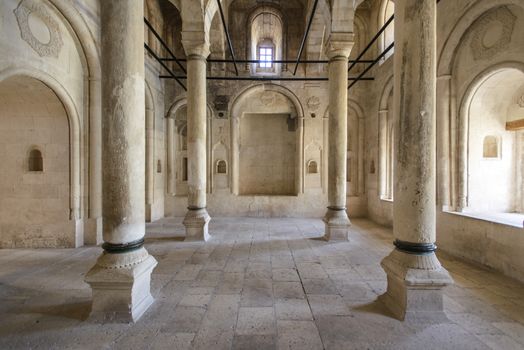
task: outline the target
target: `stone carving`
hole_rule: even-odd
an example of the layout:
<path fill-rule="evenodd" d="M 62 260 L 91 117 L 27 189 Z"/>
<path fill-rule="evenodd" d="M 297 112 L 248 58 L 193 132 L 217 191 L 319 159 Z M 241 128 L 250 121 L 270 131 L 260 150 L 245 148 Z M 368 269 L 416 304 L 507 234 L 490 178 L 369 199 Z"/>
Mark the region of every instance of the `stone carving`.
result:
<path fill-rule="evenodd" d="M 52 18 L 43 4 L 36 0 L 22 0 L 18 6 L 14 11 L 15 16 L 17 20 L 21 34 L 21 38 L 29 44 L 40 56 L 44 57 L 49 56 L 58 58 L 60 52 L 63 46 L 63 43 L 58 23 Z M 49 32 L 33 32 L 34 28 L 30 23 L 35 21 L 37 28 L 39 24 L 41 30 L 43 26 Z"/>
<path fill-rule="evenodd" d="M 269 91 L 266 91 L 261 94 L 260 99 L 263 105 L 267 106 L 271 106 L 275 103 L 276 97 L 273 93 Z"/>
<path fill-rule="evenodd" d="M 516 17 L 507 7 L 503 6 L 488 12 L 480 17 L 475 23 L 472 36 L 471 44 L 470 44 L 474 60 L 487 59 L 492 57 L 502 50 L 508 47 L 511 41 L 511 37 L 515 26 Z"/>
<path fill-rule="evenodd" d="M 524 95 L 523 95 L 519 98 L 518 103 L 518 104 L 520 108 L 524 108 Z"/>
<path fill-rule="evenodd" d="M 318 110 L 320 106 L 320 98 L 316 96 L 311 96 L 307 101 L 307 105 L 310 111 L 314 112 Z"/>

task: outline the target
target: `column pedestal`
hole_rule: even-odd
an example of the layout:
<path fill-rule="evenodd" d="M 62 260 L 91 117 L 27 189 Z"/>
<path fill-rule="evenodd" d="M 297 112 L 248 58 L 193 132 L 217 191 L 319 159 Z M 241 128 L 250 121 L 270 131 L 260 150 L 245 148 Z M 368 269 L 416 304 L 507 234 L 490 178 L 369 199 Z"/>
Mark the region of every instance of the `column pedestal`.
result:
<path fill-rule="evenodd" d="M 423 255 L 410 254 L 396 249 L 380 262 L 387 275 L 387 292 L 379 298 L 392 313 L 394 317 L 401 320 L 416 321 L 433 321 L 437 322 L 448 319 L 444 313 L 442 288 L 454 282 L 448 272 L 441 265 L 434 252 Z"/>
<path fill-rule="evenodd" d="M 92 309 L 90 319 L 99 322 L 136 322 L 154 301 L 150 291 L 150 275 L 158 262 L 143 248 L 132 252 L 111 254 L 106 252 L 98 259 L 96 264 L 88 273 L 85 278 L 85 282 L 91 286 L 93 295 Z"/>
<path fill-rule="evenodd" d="M 185 241 L 208 241 L 211 237 L 208 232 L 208 224 L 211 219 L 206 209 L 204 208 L 189 208 L 183 221 L 183 225 L 185 226 L 186 230 L 186 236 Z"/>
<path fill-rule="evenodd" d="M 328 241 L 331 240 L 348 240 L 349 229 L 350 225 L 350 221 L 346 212 L 346 208 L 340 208 L 328 207 L 327 212 L 322 221 L 325 223 L 325 231 L 324 240 Z"/>

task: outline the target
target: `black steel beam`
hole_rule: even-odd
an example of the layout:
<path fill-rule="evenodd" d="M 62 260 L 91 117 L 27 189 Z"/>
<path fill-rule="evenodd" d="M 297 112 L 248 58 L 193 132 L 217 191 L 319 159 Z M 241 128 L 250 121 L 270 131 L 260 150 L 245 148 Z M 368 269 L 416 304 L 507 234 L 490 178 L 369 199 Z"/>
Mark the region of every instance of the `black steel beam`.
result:
<path fill-rule="evenodd" d="M 376 34 L 371 40 L 365 48 L 358 56 L 356 60 L 357 61 L 359 61 L 364 55 L 372 46 L 376 41 L 392 22 L 394 19 L 394 15 L 392 15 L 380 29 Z M 353 62 L 348 69 L 349 73 L 353 67 L 354 67 L 356 63 L 354 62 Z"/>
<path fill-rule="evenodd" d="M 174 60 L 185 74 L 187 73 L 181 62 L 174 54 L 168 46 L 163 40 L 153 27 L 148 20 L 144 17 L 144 21 L 149 30 L 150 30 L 157 39 L 168 53 L 172 56 L 172 60 Z M 159 60 L 158 57 L 157 60 Z"/>
<path fill-rule="evenodd" d="M 349 85 L 348 90 L 360 80 L 364 80 L 361 78 L 373 67 L 394 47 L 394 43 L 391 43 L 376 59 L 374 62 L 375 63 L 370 64 L 353 82 Z"/>
<path fill-rule="evenodd" d="M 299 63 L 310 64 L 326 64 L 330 62 L 327 60 L 300 60 Z M 223 59 L 207 59 L 207 63 L 233 63 L 233 60 Z M 255 63 L 266 62 L 261 60 L 235 60 L 236 63 Z M 373 63 L 375 60 L 349 60 L 348 63 Z M 296 60 L 272 60 L 271 63 L 296 63 Z M 168 58 L 161 58 L 162 61 L 174 61 L 174 59 Z M 179 59 L 179 61 L 184 62 L 188 61 L 185 59 Z"/>
<path fill-rule="evenodd" d="M 208 80 L 217 80 L 240 81 L 328 81 L 328 77 L 309 77 L 311 78 L 303 77 L 239 77 L 234 76 L 228 77 L 213 76 L 209 76 L 205 78 Z M 183 80 L 188 78 L 185 76 L 160 75 L 159 78 L 164 79 L 178 79 Z M 374 80 L 374 77 L 360 77 L 359 80 Z M 352 82 L 358 78 L 352 77 L 347 79 Z"/>
<path fill-rule="evenodd" d="M 154 51 L 145 43 L 144 42 L 144 46 L 147 51 L 154 57 L 165 70 L 169 73 L 172 78 L 176 80 L 179 85 L 186 91 L 187 91 L 187 88 L 171 70 L 165 63 L 161 61 Z"/>
<path fill-rule="evenodd" d="M 226 24 L 224 15 L 222 7 L 220 0 L 217 0 L 219 10 L 221 19 L 226 36 L 227 41 L 230 53 L 233 61 L 236 74 L 238 77 L 238 69 L 236 63 L 235 57 L 231 40 L 228 29 Z"/>
<path fill-rule="evenodd" d="M 302 40 L 296 62 L 293 74 L 295 76 L 299 65 L 301 56 L 308 36 L 312 23 L 316 10 L 317 5 L 319 0 L 315 0 L 310 17 L 308 23 L 306 30 L 302 39 Z"/>

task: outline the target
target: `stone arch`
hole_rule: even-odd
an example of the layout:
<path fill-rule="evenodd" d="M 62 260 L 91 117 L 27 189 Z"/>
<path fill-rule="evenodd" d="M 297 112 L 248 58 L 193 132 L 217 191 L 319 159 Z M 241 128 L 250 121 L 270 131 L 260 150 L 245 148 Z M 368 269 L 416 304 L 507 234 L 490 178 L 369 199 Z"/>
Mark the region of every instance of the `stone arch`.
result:
<path fill-rule="evenodd" d="M 351 151 L 352 155 L 356 160 L 352 158 L 352 164 L 347 163 L 349 168 L 350 164 L 356 170 L 352 173 L 356 176 L 356 181 L 352 181 L 352 188 L 348 187 L 348 194 L 356 195 L 360 195 L 364 193 L 364 175 L 365 177 L 363 160 L 364 150 L 364 127 L 365 123 L 364 116 L 364 112 L 361 106 L 356 101 L 351 98 L 348 98 L 348 113 L 353 112 L 358 120 L 357 125 L 353 126 L 358 130 L 354 133 L 350 133 L 351 126 L 348 119 L 348 139 L 352 134 L 355 140 L 347 140 L 352 142 L 357 148 Z M 350 146 L 348 141 L 348 148 Z"/>
<path fill-rule="evenodd" d="M 474 22 L 483 14 L 492 9 L 502 6 L 514 5 L 523 8 L 522 1 L 518 0 L 480 0 L 473 3 L 464 13 L 461 18 L 457 21 L 450 34 L 446 39 L 443 47 L 439 55 L 437 65 L 437 76 L 443 76 L 452 74 L 453 66 L 456 54 L 460 46 L 460 42 Z"/>
<path fill-rule="evenodd" d="M 457 140 L 452 140 L 452 146 L 454 141 L 457 152 L 457 156 L 453 161 L 457 170 L 455 182 L 457 187 L 454 196 L 454 203 L 456 203 L 456 211 L 462 211 L 468 207 L 469 179 L 469 151 L 468 142 L 470 134 L 470 115 L 469 111 L 471 104 L 476 92 L 481 86 L 486 81 L 492 76 L 498 72 L 508 69 L 518 70 L 524 74 L 524 62 L 519 62 L 511 61 L 509 62 L 504 62 L 491 66 L 480 73 L 476 76 L 468 83 L 468 87 L 463 97 L 458 104 L 459 110 L 456 122 L 457 128 Z"/>
<path fill-rule="evenodd" d="M 165 117 L 174 121 L 174 129 L 166 128 L 166 132 L 168 132 L 166 139 L 168 145 L 176 145 L 175 139 L 176 129 L 181 125 L 177 125 L 176 116 L 181 109 L 187 106 L 187 96 L 182 96 L 175 100 L 168 110 Z M 211 153 L 211 133 L 207 131 L 206 142 L 206 153 L 207 175 L 207 191 L 210 192 L 212 188 L 212 177 L 213 169 Z M 168 157 L 166 167 L 168 169 L 178 169 L 183 168 L 183 160 L 179 159 L 185 154 L 187 158 L 187 150 L 177 149 L 172 152 L 176 155 L 173 157 Z M 207 119 L 207 130 L 211 130 L 213 115 L 214 117 L 214 112 L 210 104 L 206 103 Z M 177 188 L 176 193 L 180 195 L 187 195 L 187 184 L 181 186 L 179 181 L 174 184 Z M 179 176 L 176 178 L 180 179 L 182 177 Z M 174 174 L 176 171 L 173 171 L 173 176 Z"/>
<path fill-rule="evenodd" d="M 393 188 L 394 166 L 393 162 L 394 156 L 394 111 L 392 103 L 393 86 L 394 78 L 390 75 L 380 97 L 378 114 L 379 132 L 378 167 L 379 176 L 378 177 L 378 185 L 380 198 L 386 200 L 393 200 Z"/>
<path fill-rule="evenodd" d="M 101 71 L 100 54 L 93 35 L 83 17 L 69 0 L 48 0 L 58 11 L 68 23 L 76 37 L 85 59 L 88 78 L 87 80 L 88 88 L 87 94 L 89 103 L 88 112 L 89 120 L 85 122 L 89 130 L 89 162 L 88 166 L 89 182 L 87 187 L 89 192 L 88 211 L 89 218 L 99 221 L 96 230 L 96 237 L 91 238 L 89 242 L 95 244 L 101 241 L 102 227 L 101 228 L 102 205 L 102 171 L 101 126 L 102 122 L 101 115 Z"/>
<path fill-rule="evenodd" d="M 146 137 L 145 144 L 145 170 L 146 168 L 145 177 L 145 194 L 146 216 L 146 222 L 151 222 L 152 208 L 154 200 L 155 152 L 155 109 L 154 98 L 148 81 L 146 80 L 144 85 L 145 87 L 145 133 Z"/>
<path fill-rule="evenodd" d="M 82 219 L 82 204 L 81 199 L 83 195 L 82 185 L 83 181 L 83 175 L 81 169 L 83 137 L 82 127 L 77 108 L 74 103 L 72 98 L 64 87 L 56 80 L 51 76 L 43 72 L 35 70 L 31 68 L 9 68 L 0 72 L 0 83 L 10 78 L 13 78 L 18 76 L 27 77 L 40 81 L 52 90 L 63 105 L 67 116 L 69 127 L 69 181 L 70 188 L 69 211 L 70 209 L 69 219 L 76 222 Z M 84 242 L 83 229 L 75 225 L 75 247 L 83 246 Z"/>
<path fill-rule="evenodd" d="M 297 96 L 290 90 L 282 86 L 270 83 L 262 83 L 249 86 L 240 91 L 230 102 L 229 110 L 231 111 L 231 116 L 230 120 L 231 124 L 231 177 L 232 175 L 231 185 L 233 194 L 239 195 L 239 148 L 240 122 L 242 103 L 247 98 L 254 94 L 268 92 L 272 92 L 282 96 L 288 101 L 294 109 L 295 115 L 291 114 L 291 118 L 296 118 L 297 122 L 297 148 L 296 163 L 295 193 L 304 193 L 304 172 L 305 168 L 303 163 L 304 155 L 304 147 L 303 143 L 304 137 L 304 109 Z"/>

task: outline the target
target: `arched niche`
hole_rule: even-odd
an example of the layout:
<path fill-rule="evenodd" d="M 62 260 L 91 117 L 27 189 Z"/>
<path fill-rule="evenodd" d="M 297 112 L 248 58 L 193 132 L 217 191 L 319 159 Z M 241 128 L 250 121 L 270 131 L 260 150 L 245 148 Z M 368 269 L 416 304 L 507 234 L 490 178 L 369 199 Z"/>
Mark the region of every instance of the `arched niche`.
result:
<path fill-rule="evenodd" d="M 364 146 L 364 114 L 362 109 L 358 103 L 352 99 L 348 99 L 347 142 L 347 175 L 346 179 L 347 183 L 347 196 L 358 196 L 364 193 L 364 166 L 363 162 Z"/>
<path fill-rule="evenodd" d="M 322 188 L 323 169 L 326 165 L 322 150 L 322 146 L 317 142 L 313 141 L 305 147 L 305 159 L 307 159 L 305 171 L 306 172 L 305 181 L 305 185 L 306 189 L 313 188 Z"/>
<path fill-rule="evenodd" d="M 519 97 L 524 94 L 524 64 L 520 63 L 498 65 L 483 72 L 474 79 L 467 91 L 461 104 L 460 113 L 461 118 L 460 129 L 458 133 L 460 146 L 459 161 L 461 178 L 465 179 L 460 193 L 466 200 L 460 210 L 469 212 L 490 213 L 504 213 L 523 212 L 523 195 L 524 181 L 522 177 L 522 159 L 524 152 L 521 142 L 524 138 L 523 130 L 514 130 L 508 129 L 507 125 L 516 118 L 524 120 L 524 109 L 518 105 Z"/>
<path fill-rule="evenodd" d="M 12 152 L 4 154 L 10 158 L 1 161 L 7 170 L 3 177 L 3 184 L 12 186 L 20 198 L 13 201 L 12 215 L 4 215 L 5 220 L 16 220 L 11 223 L 1 222 L 14 228 L 15 236 L 0 236 L 0 246 L 7 247 L 78 247 L 84 244 L 83 229 L 76 224 L 81 217 L 82 180 L 81 167 L 81 151 L 82 139 L 81 127 L 76 107 L 66 91 L 56 80 L 42 72 L 25 69 L 14 69 L 0 72 L 0 95 L 2 100 L 0 116 L 0 123 L 7 123 L 10 127 L 12 137 L 3 141 L 13 145 Z M 29 171 L 28 158 L 45 155 L 46 164 L 36 171 Z M 2 200 L 9 200 L 9 194 L 3 193 Z M 62 227 L 57 232 L 56 227 Z M 14 162 L 11 166 L 9 159 Z M 18 216 L 23 213 L 23 218 Z"/>
<path fill-rule="evenodd" d="M 473 3 L 466 9 L 455 25 L 449 36 L 443 39 L 443 47 L 439 54 L 437 70 L 438 74 L 437 87 L 437 119 L 438 203 L 443 205 L 443 209 L 461 211 L 468 207 L 468 122 L 468 115 L 464 108 L 469 102 L 472 92 L 486 73 L 502 68 L 518 67 L 521 63 L 524 46 L 517 33 L 524 31 L 524 7 L 519 0 L 480 0 Z M 498 26 L 501 30 L 490 30 Z"/>
<path fill-rule="evenodd" d="M 168 119 L 166 131 L 167 147 L 167 162 L 166 166 L 168 170 L 167 179 L 169 193 L 179 196 L 188 196 L 188 179 L 190 175 L 190 169 L 187 148 L 188 134 L 187 121 L 189 117 L 187 114 L 187 97 L 182 97 L 175 101 L 169 109 L 166 115 Z M 212 178 L 213 169 L 211 153 L 211 131 L 213 111 L 208 103 L 207 108 L 206 165 L 207 163 L 207 191 L 211 193 L 213 177 Z"/>
<path fill-rule="evenodd" d="M 150 86 L 146 80 L 145 85 L 145 163 L 145 194 L 146 222 L 151 222 L 152 216 L 152 207 L 154 200 L 154 195 L 155 159 L 155 108 L 153 95 Z"/>
<path fill-rule="evenodd" d="M 271 61 L 276 60 L 281 60 L 286 49 L 286 26 L 281 12 L 276 7 L 265 5 L 261 5 L 253 10 L 248 18 L 248 35 L 247 58 L 254 60 L 262 59 L 261 49 L 271 50 Z M 279 64 L 265 62 L 263 63 L 252 64 L 250 69 L 252 74 L 280 74 L 283 65 Z"/>
<path fill-rule="evenodd" d="M 271 84 L 258 84 L 247 88 L 240 92 L 231 102 L 231 137 L 232 157 L 231 161 L 232 191 L 235 195 L 244 194 L 260 194 L 277 195 L 279 191 L 286 195 L 303 193 L 304 185 L 304 166 L 303 161 L 304 157 L 303 138 L 303 109 L 297 97 L 288 89 L 279 85 Z M 271 181 L 283 182 L 293 175 L 294 185 L 292 189 L 274 188 L 267 191 L 261 191 L 267 193 L 248 193 L 249 186 L 259 186 L 255 183 L 242 188 L 240 182 L 240 173 L 252 170 L 258 167 L 264 168 L 273 166 L 277 167 L 273 170 L 280 172 L 282 180 L 276 178 L 264 180 L 252 175 L 244 177 L 261 183 L 267 180 L 268 185 Z M 286 153 L 283 157 L 292 156 L 293 164 L 288 163 L 289 159 L 279 158 L 277 163 L 272 163 L 270 153 L 261 151 L 256 157 L 265 157 L 264 163 L 250 164 L 244 163 L 240 164 L 242 156 L 250 157 L 245 153 L 241 153 L 241 147 L 242 139 L 259 143 L 251 145 L 251 151 L 267 149 L 278 144 L 283 140 L 289 141 L 287 133 L 293 133 L 294 143 L 292 148 L 293 154 Z M 270 132 L 267 127 L 255 128 L 255 125 L 269 125 L 270 122 L 274 131 L 279 129 L 279 135 L 285 139 L 275 139 L 275 134 Z M 252 138 L 246 138 L 248 130 L 256 130 Z M 287 171 L 287 178 L 283 178 L 284 167 Z M 265 142 L 264 138 L 274 140 L 274 142 Z M 247 152 L 247 148 L 242 146 L 242 152 Z M 265 169 L 263 173 L 268 173 L 272 169 Z M 295 166 L 292 173 L 290 167 Z M 284 122 L 287 129 L 283 130 Z"/>
<path fill-rule="evenodd" d="M 379 152 L 378 156 L 379 172 L 379 195 L 382 200 L 393 200 L 394 161 L 394 133 L 395 129 L 393 103 L 393 77 L 390 77 L 383 90 L 380 101 L 378 114 L 379 122 Z"/>

